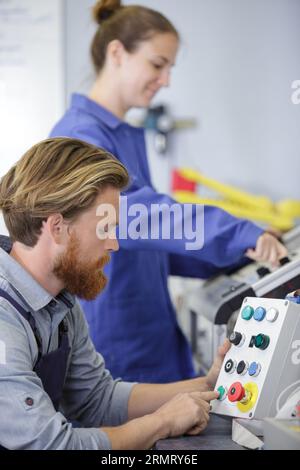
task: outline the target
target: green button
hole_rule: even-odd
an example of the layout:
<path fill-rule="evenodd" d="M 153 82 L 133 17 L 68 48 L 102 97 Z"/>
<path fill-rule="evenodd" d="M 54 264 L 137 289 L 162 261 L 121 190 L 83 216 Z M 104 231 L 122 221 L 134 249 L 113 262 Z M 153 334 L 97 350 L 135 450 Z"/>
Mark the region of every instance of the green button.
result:
<path fill-rule="evenodd" d="M 254 313 L 254 309 L 250 306 L 246 306 L 242 311 L 242 318 L 246 320 L 250 320 L 252 317 Z"/>
<path fill-rule="evenodd" d="M 219 393 L 219 395 L 218 400 L 222 400 L 223 397 L 226 392 L 225 388 L 223 386 L 219 386 L 217 390 Z"/>
<path fill-rule="evenodd" d="M 270 342 L 270 340 L 269 336 L 262 334 L 258 334 L 255 338 L 255 346 L 258 348 L 263 350 L 267 348 Z"/>

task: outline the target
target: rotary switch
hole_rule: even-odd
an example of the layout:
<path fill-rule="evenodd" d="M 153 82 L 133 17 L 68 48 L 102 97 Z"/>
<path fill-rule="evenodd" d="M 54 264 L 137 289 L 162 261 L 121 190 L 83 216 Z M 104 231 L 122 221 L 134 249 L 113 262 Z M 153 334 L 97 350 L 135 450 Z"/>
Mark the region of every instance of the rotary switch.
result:
<path fill-rule="evenodd" d="M 235 331 L 230 335 L 229 340 L 232 344 L 239 347 L 243 345 L 245 340 L 245 335 L 239 332 L 235 332 Z"/>

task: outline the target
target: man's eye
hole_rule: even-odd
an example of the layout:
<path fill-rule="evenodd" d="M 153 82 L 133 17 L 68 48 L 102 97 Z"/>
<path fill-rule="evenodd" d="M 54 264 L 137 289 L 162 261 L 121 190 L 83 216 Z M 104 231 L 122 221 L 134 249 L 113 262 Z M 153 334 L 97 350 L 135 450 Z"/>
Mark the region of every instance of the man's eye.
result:
<path fill-rule="evenodd" d="M 116 225 L 108 226 L 110 225 L 101 226 L 101 224 L 98 224 L 97 227 L 96 232 L 99 239 L 104 240 L 108 238 L 109 237 L 116 238 Z"/>

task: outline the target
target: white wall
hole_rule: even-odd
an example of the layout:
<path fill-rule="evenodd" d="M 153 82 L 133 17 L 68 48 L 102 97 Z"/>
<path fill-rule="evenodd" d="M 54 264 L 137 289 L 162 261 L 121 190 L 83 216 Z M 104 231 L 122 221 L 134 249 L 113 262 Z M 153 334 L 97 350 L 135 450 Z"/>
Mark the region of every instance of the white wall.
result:
<path fill-rule="evenodd" d="M 91 15 L 91 9 L 95 2 L 94 0 L 65 0 L 66 22 L 66 32 L 65 36 L 66 40 L 66 79 L 67 103 L 71 93 L 75 91 L 86 93 L 94 80 L 94 74 L 89 57 L 89 48 L 96 26 L 93 21 Z"/>
<path fill-rule="evenodd" d="M 54 121 L 58 119 L 64 109 L 64 95 L 63 24 L 64 17 L 63 12 L 64 0 L 6 0 L 0 2 L 0 127 L 1 131 L 0 144 L 0 177 L 33 145 L 46 137 Z M 4 223 L 0 213 L 0 233 L 6 232 Z"/>
<path fill-rule="evenodd" d="M 300 142 L 300 106 L 291 103 L 292 82 L 300 78 L 300 0 L 186 0 L 182 2 L 171 0 L 136 0 L 123 3 L 138 3 L 161 10 L 174 22 L 182 36 L 182 46 L 174 72 L 171 88 L 160 93 L 154 102 L 168 102 L 176 118 L 195 117 L 198 122 L 198 129 L 178 133 L 173 140 L 170 155 L 174 165 L 190 165 L 219 180 L 237 185 L 248 190 L 266 194 L 276 199 L 288 197 L 299 198 Z M 76 90 L 87 91 L 93 76 L 88 60 L 88 47 L 94 30 L 89 9 L 95 2 L 89 0 L 67 0 L 68 10 L 68 92 Z M 151 164 L 156 182 L 161 189 L 166 189 L 170 162 L 155 155 L 151 149 Z"/>
<path fill-rule="evenodd" d="M 63 24 L 63 0 L 6 0 L 1 2 L 0 15 L 0 124 L 1 131 L 0 148 L 0 176 L 32 145 L 46 137 L 52 123 L 60 116 L 64 109 L 64 99 Z"/>

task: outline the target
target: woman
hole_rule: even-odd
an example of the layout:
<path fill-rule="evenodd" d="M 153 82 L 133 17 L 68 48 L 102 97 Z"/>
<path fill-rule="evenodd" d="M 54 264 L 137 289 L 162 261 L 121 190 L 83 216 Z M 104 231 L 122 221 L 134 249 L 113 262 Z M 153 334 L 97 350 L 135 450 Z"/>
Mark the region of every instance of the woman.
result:
<path fill-rule="evenodd" d="M 82 302 L 90 327 L 90 332 L 97 349 L 104 355 L 108 367 L 113 375 L 130 381 L 151 382 L 168 382 L 195 377 L 190 348 L 176 321 L 176 316 L 168 293 L 167 280 L 170 274 L 194 277 L 207 278 L 222 268 L 238 262 L 246 254 L 254 259 L 268 260 L 274 263 L 281 257 L 286 255 L 285 248 L 274 238 L 250 222 L 239 220 L 216 208 L 205 207 L 204 247 L 196 251 L 186 251 L 186 239 L 120 239 L 120 252 L 113 256 L 107 271 L 110 281 L 102 296 L 91 302 Z M 135 128 L 124 122 L 125 113 L 133 107 L 148 107 L 159 89 L 169 85 L 171 69 L 174 64 L 179 44 L 179 35 L 173 25 L 158 12 L 139 6 L 122 6 L 118 0 L 101 0 L 94 6 L 94 16 L 99 25 L 91 47 L 91 53 L 97 77 L 88 97 L 76 94 L 72 98 L 71 107 L 52 131 L 51 136 L 66 136 L 78 138 L 109 150 L 128 168 L 132 183 L 126 194 L 128 210 L 136 203 L 146 205 L 148 209 L 153 204 L 175 204 L 167 195 L 158 194 L 153 187 L 149 172 L 143 130 Z M 196 206 L 193 206 L 193 219 L 196 215 Z"/>

